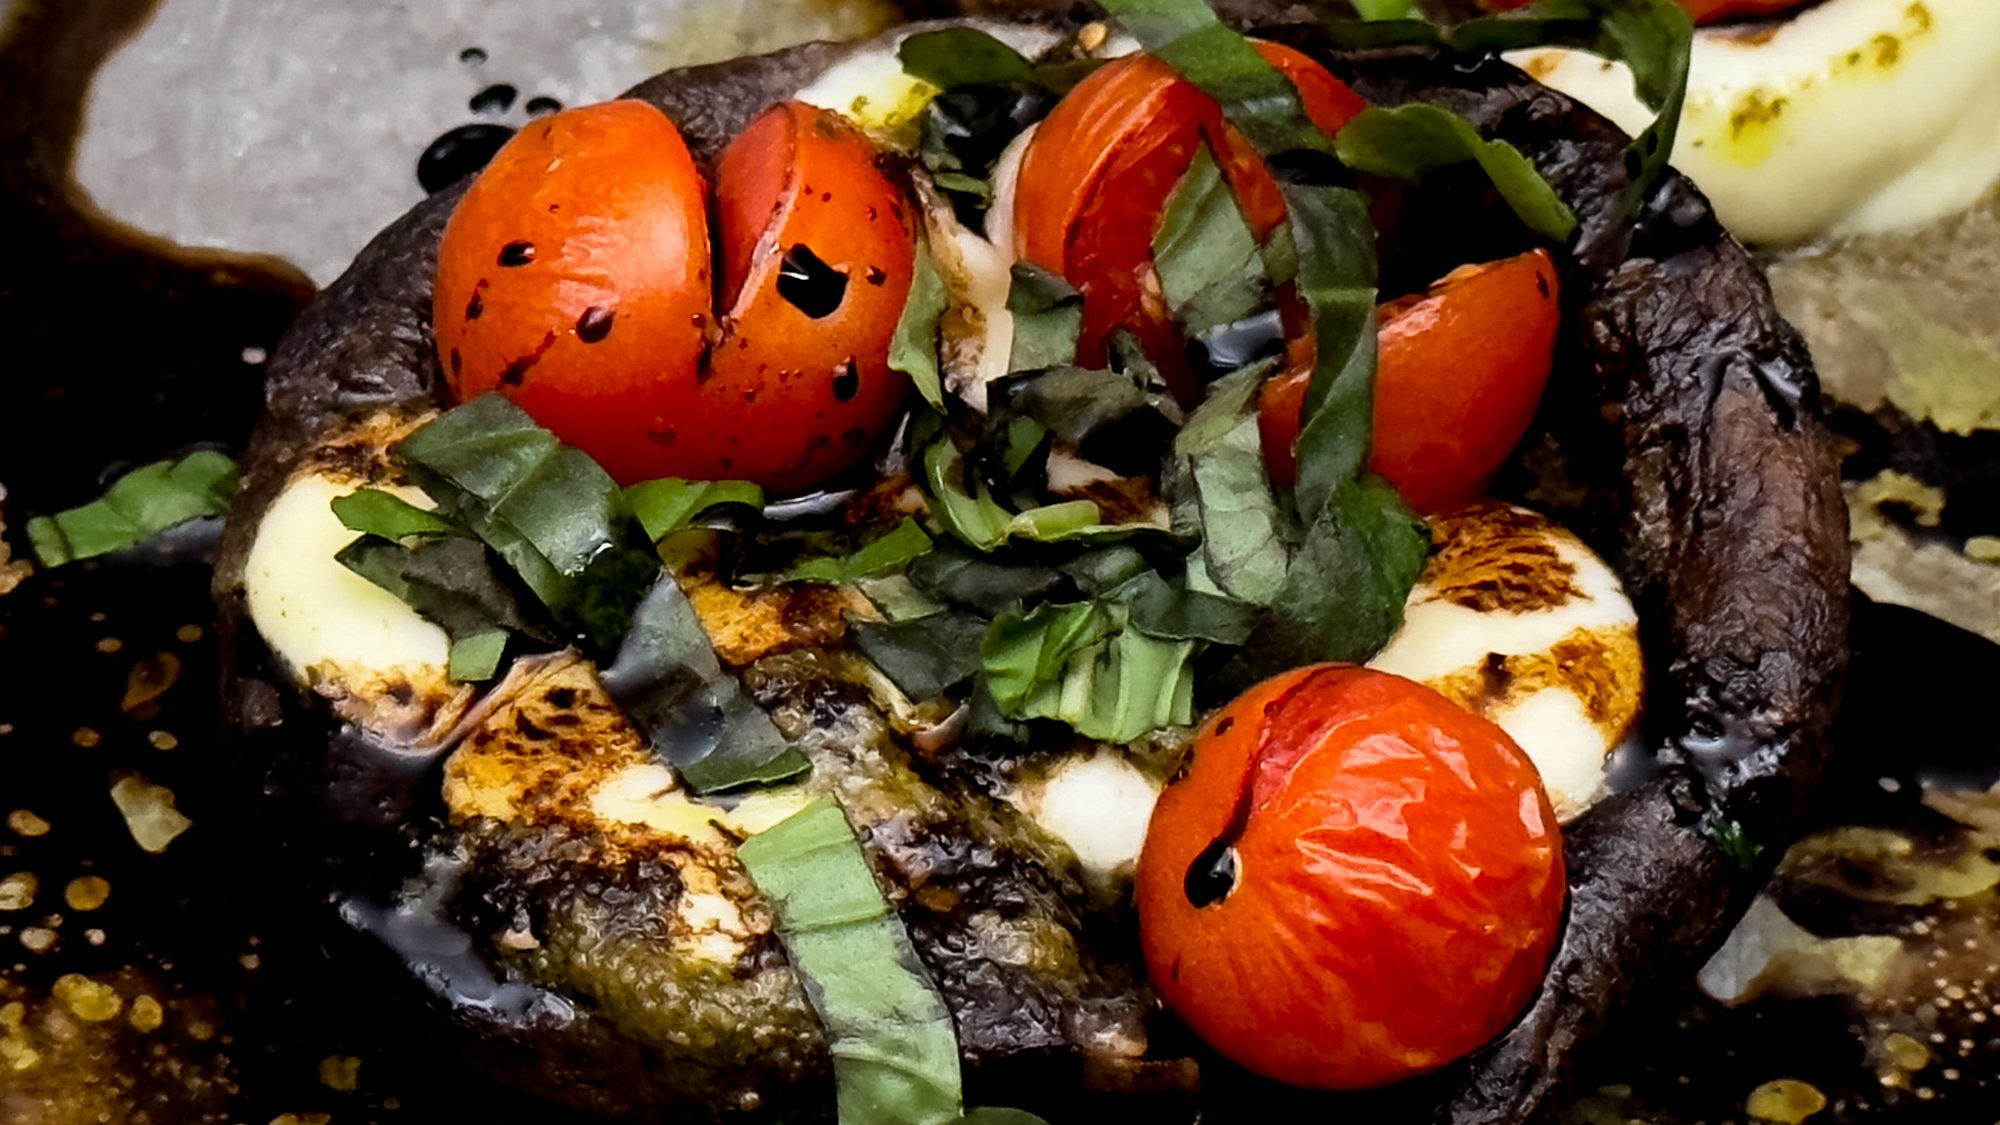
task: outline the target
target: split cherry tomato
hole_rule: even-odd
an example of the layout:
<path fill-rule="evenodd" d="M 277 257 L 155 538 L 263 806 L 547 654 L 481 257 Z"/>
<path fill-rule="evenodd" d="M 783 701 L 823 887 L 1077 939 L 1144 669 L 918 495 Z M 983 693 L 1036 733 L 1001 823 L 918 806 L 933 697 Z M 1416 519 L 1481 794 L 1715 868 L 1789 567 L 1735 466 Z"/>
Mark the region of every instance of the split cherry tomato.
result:
<path fill-rule="evenodd" d="M 1196 402 L 1200 395 L 1182 358 L 1182 338 L 1163 302 L 1152 264 L 1152 241 L 1169 198 L 1203 144 L 1208 144 L 1258 238 L 1267 237 L 1286 217 L 1278 185 L 1252 146 L 1224 121 L 1218 104 L 1155 57 L 1135 54 L 1107 63 L 1068 94 L 1039 126 L 1024 155 L 1015 202 L 1016 251 L 1020 259 L 1062 275 L 1085 296 L 1085 315 L 1078 351 L 1084 364 L 1101 364 L 1107 338 L 1120 327 L 1133 332 L 1181 399 Z M 1367 106 L 1359 97 L 1304 53 L 1277 44 L 1257 43 L 1255 48 L 1296 86 L 1309 117 L 1330 135 Z"/>
<path fill-rule="evenodd" d="M 1152 980 L 1168 1007 L 1217 1051 L 1255 1073 L 1287 1084 L 1318 1089 L 1368 1089 L 1420 1075 L 1473 1051 L 1505 1030 L 1534 996 L 1560 932 L 1566 892 L 1560 834 L 1534 766 L 1501 729 L 1415 682 L 1355 666 L 1317 665 L 1285 673 L 1253 688 L 1210 720 L 1197 737 L 1189 771 L 1163 793 L 1151 822 L 1136 875 L 1142 946 Z"/>
<path fill-rule="evenodd" d="M 1804 5 L 1808 0 L 1677 0 L 1681 7 L 1687 10 L 1696 24 L 1706 24 L 1735 17 L 1755 17 L 1775 15 Z M 1508 10 L 1526 6 L 1535 0 L 1486 0 L 1484 6 L 1493 10 Z"/>
<path fill-rule="evenodd" d="M 445 231 L 433 300 L 437 343 L 452 391 L 461 399 L 498 389 L 564 440 L 588 452 L 622 483 L 664 476 L 749 479 L 781 492 L 805 488 L 862 459 L 898 414 L 909 380 L 887 367 L 887 351 L 913 275 L 915 232 L 901 191 L 878 166 L 874 146 L 836 115 L 797 102 L 773 106 L 725 150 L 717 166 L 720 309 L 714 281 L 706 186 L 675 125 L 648 103 L 623 101 L 561 112 L 531 125 L 503 148 L 461 201 Z"/>
<path fill-rule="evenodd" d="M 1413 508 L 1425 514 L 1446 510 L 1479 497 L 1531 425 L 1550 372 L 1560 317 L 1556 269 L 1548 252 L 1537 250 L 1503 261 L 1461 268 L 1435 284 L 1426 295 L 1384 305 L 1379 337 L 1380 355 L 1375 391 L 1370 467 L 1394 484 Z M 1295 448 L 1311 374 L 1309 365 L 1295 365 L 1266 384 L 1260 402 L 1260 433 L 1270 475 L 1280 485 L 1296 482 Z"/>

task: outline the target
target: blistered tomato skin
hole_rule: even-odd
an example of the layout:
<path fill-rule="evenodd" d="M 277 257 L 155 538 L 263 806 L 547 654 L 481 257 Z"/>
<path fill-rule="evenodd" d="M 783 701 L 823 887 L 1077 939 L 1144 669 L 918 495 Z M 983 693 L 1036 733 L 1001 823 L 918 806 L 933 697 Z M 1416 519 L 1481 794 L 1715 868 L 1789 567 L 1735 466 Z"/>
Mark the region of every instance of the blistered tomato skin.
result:
<path fill-rule="evenodd" d="M 1533 997 L 1560 932 L 1566 892 L 1559 830 L 1532 765 L 1501 730 L 1411 680 L 1352 666 L 1320 665 L 1291 671 L 1257 686 L 1213 718 L 1199 734 L 1190 770 L 1160 797 L 1140 861 L 1136 891 L 1146 963 L 1165 1004 L 1219 1053 L 1266 1078 L 1302 1087 L 1339 1090 L 1369 1089 L 1421 1075 L 1475 1050 L 1506 1029 Z"/>
<path fill-rule="evenodd" d="M 877 166 L 874 147 L 835 115 L 797 103 L 775 105 L 728 147 L 717 165 L 718 229 L 710 231 L 707 187 L 676 127 L 650 104 L 627 100 L 566 111 L 532 124 L 507 145 L 471 187 L 446 228 L 434 292 L 434 322 L 447 381 L 458 400 L 498 390 L 563 439 L 590 454 L 623 484 L 664 476 L 753 480 L 779 492 L 805 489 L 864 458 L 896 416 L 909 382 L 885 361 L 913 270 L 915 235 L 899 189 Z M 721 253 L 721 314 L 710 268 L 712 234 Z"/>

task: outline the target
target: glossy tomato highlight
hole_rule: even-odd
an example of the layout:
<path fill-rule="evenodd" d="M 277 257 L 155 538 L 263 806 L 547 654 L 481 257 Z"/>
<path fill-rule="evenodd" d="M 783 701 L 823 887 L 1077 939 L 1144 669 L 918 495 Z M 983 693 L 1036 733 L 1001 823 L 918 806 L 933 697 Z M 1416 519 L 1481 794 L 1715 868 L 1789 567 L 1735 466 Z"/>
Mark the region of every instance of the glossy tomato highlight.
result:
<path fill-rule="evenodd" d="M 646 102 L 624 101 L 566 111 L 530 125 L 501 151 L 460 202 L 445 232 L 434 294 L 434 324 L 448 382 L 460 400 L 497 389 L 562 438 L 589 453 L 623 484 L 663 476 L 752 480 L 778 491 L 802 490 L 863 459 L 896 418 L 910 384 L 887 365 L 887 352 L 913 275 L 915 231 L 901 188 L 882 171 L 874 145 L 837 115 L 797 102 L 773 106 L 727 148 L 717 163 L 718 229 L 710 232 L 707 188 L 675 125 Z M 721 301 L 710 272 L 712 234 L 720 249 Z"/>
<path fill-rule="evenodd" d="M 1566 893 L 1560 832 L 1533 765 L 1501 729 L 1413 681 L 1351 665 L 1318 665 L 1287 672 L 1253 688 L 1214 717 L 1199 733 L 1189 771 L 1161 795 L 1140 860 L 1136 890 L 1144 952 L 1153 983 L 1170 1009 L 1220 1053 L 1264 1077 L 1301 1087 L 1350 1090 L 1386 1085 L 1430 1071 L 1480 1047 L 1508 1027 L 1534 995 L 1559 935 Z"/>
<path fill-rule="evenodd" d="M 1532 424 L 1551 370 L 1561 316 L 1556 268 L 1547 251 L 1537 250 L 1502 261 L 1461 268 L 1440 281 L 1425 295 L 1391 303 L 1382 309 L 1369 467 L 1390 481 L 1417 511 L 1428 514 L 1452 509 L 1480 497 Z M 1297 477 L 1295 447 L 1312 372 L 1309 365 L 1294 367 L 1266 383 L 1260 402 L 1260 437 L 1272 481 L 1289 487 Z"/>

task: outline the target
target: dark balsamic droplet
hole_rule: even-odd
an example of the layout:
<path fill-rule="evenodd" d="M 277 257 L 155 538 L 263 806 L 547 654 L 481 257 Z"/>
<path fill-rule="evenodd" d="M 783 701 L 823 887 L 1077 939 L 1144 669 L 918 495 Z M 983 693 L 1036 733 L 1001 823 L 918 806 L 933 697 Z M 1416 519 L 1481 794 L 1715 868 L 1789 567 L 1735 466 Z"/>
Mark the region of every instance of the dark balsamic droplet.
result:
<path fill-rule="evenodd" d="M 872 286 L 880 287 L 886 282 L 887 276 L 886 272 L 879 267 L 870 266 L 865 276 L 865 280 Z"/>
<path fill-rule="evenodd" d="M 808 247 L 799 243 L 785 251 L 777 283 L 779 295 L 807 316 L 816 319 L 824 318 L 838 309 L 844 299 L 848 279 L 845 274 L 824 262 Z"/>
<path fill-rule="evenodd" d="M 1189 867 L 1184 880 L 1184 892 L 1189 903 L 1198 909 L 1220 902 L 1233 892 L 1237 884 L 1239 872 L 1238 856 L 1233 844 L 1225 838 L 1216 840 L 1200 853 Z"/>
<path fill-rule="evenodd" d="M 472 295 L 467 304 L 464 315 L 467 320 L 478 320 L 483 313 L 483 291 L 488 283 L 484 279 L 476 284 Z"/>
<path fill-rule="evenodd" d="M 525 104 L 525 111 L 531 118 L 557 112 L 563 108 L 563 104 L 558 99 L 544 95 L 537 95 L 529 99 Z"/>
<path fill-rule="evenodd" d="M 611 331 L 616 310 L 592 305 L 585 310 L 576 323 L 575 330 L 577 337 L 586 344 L 594 344 L 603 340 Z"/>
<path fill-rule="evenodd" d="M 464 177 L 482 169 L 513 135 L 514 130 L 498 124 L 469 124 L 452 129 L 434 140 L 419 157 L 416 173 L 419 183 L 427 193 L 433 194 Z"/>
<path fill-rule="evenodd" d="M 451 348 L 449 355 L 449 360 L 452 374 L 455 378 L 461 374 L 463 365 L 462 354 L 458 348 Z"/>
<path fill-rule="evenodd" d="M 475 46 L 469 46 L 461 51 L 458 57 L 461 62 L 469 66 L 478 66 L 484 64 L 488 59 L 488 53 L 482 48 Z"/>
<path fill-rule="evenodd" d="M 497 262 L 504 267 L 517 267 L 524 266 L 535 260 L 536 248 L 532 242 L 521 240 L 511 242 L 502 247 Z"/>
<path fill-rule="evenodd" d="M 511 108 L 518 95 L 518 89 L 511 84 L 499 83 L 487 87 L 472 96 L 468 104 L 469 109 L 476 114 L 491 116 L 497 116 L 505 113 Z"/>
<path fill-rule="evenodd" d="M 851 357 L 835 375 L 832 384 L 833 393 L 838 401 L 851 401 L 858 393 L 860 385 L 860 377 L 854 361 Z"/>

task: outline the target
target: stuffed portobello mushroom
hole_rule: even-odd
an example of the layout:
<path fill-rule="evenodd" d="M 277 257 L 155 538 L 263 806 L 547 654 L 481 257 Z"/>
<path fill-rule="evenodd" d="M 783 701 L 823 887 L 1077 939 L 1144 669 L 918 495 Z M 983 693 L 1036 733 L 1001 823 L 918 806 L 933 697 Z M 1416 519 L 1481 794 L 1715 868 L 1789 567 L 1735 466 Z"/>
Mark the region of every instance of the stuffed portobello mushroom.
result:
<path fill-rule="evenodd" d="M 944 1121 L 1007 1112 L 1220 1120 L 1285 1103 L 1464 1124 L 1531 1118 L 1562 1088 L 1573 1053 L 1648 985 L 1696 968 L 1737 916 L 1817 778 L 1845 653 L 1846 516 L 1810 365 L 1757 270 L 1647 133 L 1638 143 L 1492 53 L 1535 37 L 1575 44 L 1605 20 L 1640 18 L 1670 59 L 1687 20 L 1665 3 L 1584 5 L 1451 26 L 1219 19 L 1198 1 L 1116 2 L 1106 20 L 948 21 L 661 75 L 618 99 L 534 122 L 482 171 L 393 223 L 303 315 L 278 350 L 217 577 L 234 747 L 280 846 L 338 921 L 358 984 L 404 1004 L 501 1081 L 581 1112 L 646 1120 Z"/>

